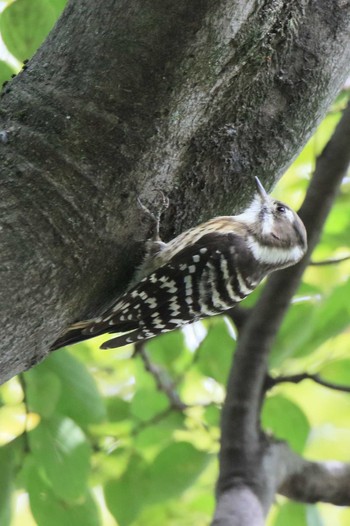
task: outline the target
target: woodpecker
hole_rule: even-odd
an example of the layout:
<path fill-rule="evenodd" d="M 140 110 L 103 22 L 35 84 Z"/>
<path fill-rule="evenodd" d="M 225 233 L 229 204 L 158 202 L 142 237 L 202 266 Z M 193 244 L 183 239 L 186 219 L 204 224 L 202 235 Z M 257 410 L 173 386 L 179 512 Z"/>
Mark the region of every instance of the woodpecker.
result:
<path fill-rule="evenodd" d="M 240 215 L 216 217 L 179 235 L 166 244 L 157 239 L 148 245 L 148 256 L 141 268 L 138 281 L 121 296 L 114 303 L 102 316 L 73 324 L 52 346 L 52 350 L 107 333 L 124 333 L 107 341 L 100 346 L 104 349 L 114 348 L 149 339 L 161 333 L 171 331 L 194 321 L 222 313 L 231 308 L 250 294 L 267 274 L 295 264 L 304 256 L 307 248 L 307 239 L 305 227 L 296 213 L 285 204 L 270 197 L 256 176 L 257 193 L 249 207 Z"/>

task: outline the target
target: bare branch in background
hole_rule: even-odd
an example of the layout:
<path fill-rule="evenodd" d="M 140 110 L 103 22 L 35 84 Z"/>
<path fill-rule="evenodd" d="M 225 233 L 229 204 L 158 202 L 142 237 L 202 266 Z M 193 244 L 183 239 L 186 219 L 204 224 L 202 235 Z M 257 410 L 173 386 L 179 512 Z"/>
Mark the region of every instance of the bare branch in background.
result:
<path fill-rule="evenodd" d="M 169 377 L 167 373 L 160 367 L 152 362 L 149 357 L 144 345 L 141 343 L 136 345 L 137 349 L 136 355 L 140 356 L 144 364 L 146 370 L 151 374 L 155 381 L 158 390 L 162 391 L 167 397 L 170 403 L 171 408 L 175 410 L 182 411 L 186 409 L 189 406 L 183 402 L 176 391 L 174 383 Z"/>
<path fill-rule="evenodd" d="M 337 258 L 333 258 L 325 260 L 319 261 L 310 261 L 309 265 L 314 266 L 325 266 L 330 265 L 337 264 L 350 260 L 350 255 L 346 256 Z"/>
<path fill-rule="evenodd" d="M 302 373 L 298 374 L 286 376 L 274 377 L 268 376 L 266 380 L 265 387 L 267 390 L 279 384 L 288 382 L 297 384 L 305 380 L 311 380 L 318 384 L 330 389 L 346 393 L 350 393 L 350 386 L 341 385 L 325 380 L 318 374 Z"/>

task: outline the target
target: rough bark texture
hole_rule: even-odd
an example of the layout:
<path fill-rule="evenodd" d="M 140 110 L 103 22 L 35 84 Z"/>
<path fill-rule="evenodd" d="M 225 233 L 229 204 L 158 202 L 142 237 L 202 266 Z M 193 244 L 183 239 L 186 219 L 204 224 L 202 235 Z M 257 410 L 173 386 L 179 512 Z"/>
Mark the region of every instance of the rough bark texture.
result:
<path fill-rule="evenodd" d="M 1 382 L 37 363 L 46 355 L 48 347 L 68 323 L 97 312 L 100 306 L 125 287 L 141 257 L 147 231 L 135 203 L 139 194 L 148 202 L 154 200 L 154 190 L 161 187 L 171 198 L 171 206 L 165 219 L 163 233 L 166 238 L 214 214 L 231 212 L 242 208 L 253 193 L 252 175 L 259 175 L 269 188 L 304 144 L 345 78 L 350 57 L 350 6 L 342 0 L 250 1 L 232 0 L 212 3 L 207 0 L 132 0 L 71 0 L 48 39 L 29 63 L 29 67 L 9 84 L 0 105 L 0 129 L 7 132 L 8 141 L 0 143 L 1 180 L 0 199 L 1 248 L 0 252 L 2 337 L 0 344 L 0 378 Z"/>
<path fill-rule="evenodd" d="M 136 205 L 138 195 L 148 204 L 156 201 L 156 189 L 162 189 L 172 201 L 163 223 L 163 235 L 165 239 L 213 215 L 236 212 L 247 203 L 255 189 L 251 178 L 257 174 L 269 189 L 307 140 L 345 79 L 350 61 L 350 6 L 347 0 L 251 0 L 247 1 L 171 0 L 71 0 L 49 38 L 30 62 L 28 69 L 16 77 L 6 89 L 0 104 L 0 235 L 1 305 L 0 382 L 40 361 L 47 353 L 49 346 L 70 322 L 95 314 L 126 286 L 142 256 L 142 247 L 149 229 Z M 276 491 L 303 502 L 325 501 L 349 505 L 349 466 L 309 462 L 293 454 L 288 447 L 266 438 L 259 429 L 259 413 L 266 383 L 267 354 L 274 336 L 307 261 L 273 276 L 253 311 L 243 314 L 239 310 L 240 337 L 229 382 L 222 424 L 222 444 L 214 526 L 262 526 Z M 350 113 L 348 109 L 334 139 L 317 164 L 316 174 L 301 212 L 309 233 L 310 251 L 315 244 L 343 173 L 349 161 Z"/>

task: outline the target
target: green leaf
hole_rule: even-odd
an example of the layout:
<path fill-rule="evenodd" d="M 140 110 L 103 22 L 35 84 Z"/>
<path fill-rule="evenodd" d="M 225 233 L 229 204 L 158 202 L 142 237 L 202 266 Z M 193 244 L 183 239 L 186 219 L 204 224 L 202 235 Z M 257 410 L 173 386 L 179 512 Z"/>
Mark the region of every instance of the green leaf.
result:
<path fill-rule="evenodd" d="M 44 417 L 48 417 L 52 415 L 56 408 L 61 392 L 61 383 L 57 375 L 46 369 L 46 366 L 40 366 L 30 370 L 25 373 L 25 380 L 27 404 L 30 410 L 39 414 Z M 44 392 L 46 396 L 42 396 Z"/>
<path fill-rule="evenodd" d="M 47 369 L 56 374 L 61 383 L 61 394 L 57 406 L 57 411 L 70 417 L 82 426 L 98 423 L 106 418 L 106 409 L 102 398 L 92 377 L 84 365 L 75 358 L 67 351 L 62 350 L 53 354 L 37 367 Z"/>
<path fill-rule="evenodd" d="M 89 493 L 85 493 L 76 504 L 68 503 L 56 496 L 45 479 L 40 474 L 34 462 L 28 474 L 28 490 L 30 501 L 31 509 L 38 526 L 100 526 L 100 521 L 97 507 L 92 497 Z"/>
<path fill-rule="evenodd" d="M 262 422 L 264 429 L 271 431 L 277 438 L 286 440 L 294 451 L 301 453 L 303 450 L 310 431 L 310 426 L 306 416 L 299 406 L 287 398 L 277 394 L 266 399 L 262 413 Z"/>
<path fill-rule="evenodd" d="M 144 503 L 145 495 L 148 491 L 149 480 L 146 474 L 147 465 L 141 457 L 133 455 L 123 476 L 118 480 L 109 481 L 104 488 L 104 492 L 107 506 L 112 515 L 116 518 L 119 526 L 127 526 L 133 522 L 140 512 Z"/>
<path fill-rule="evenodd" d="M 154 390 L 150 390 L 142 389 L 137 391 L 131 402 L 131 406 L 130 410 L 132 415 L 138 419 L 142 421 L 146 421 L 150 420 L 157 415 L 165 410 L 169 405 L 167 397 L 161 392 Z"/>
<path fill-rule="evenodd" d="M 22 61 L 31 57 L 43 41 L 55 23 L 64 6 L 63 0 L 16 0 L 8 5 L 4 10 L 0 18 L 0 31 L 3 39 L 9 51 L 17 58 Z"/>
<path fill-rule="evenodd" d="M 210 460 L 211 456 L 205 452 L 198 450 L 189 443 L 185 442 L 178 442 L 170 445 L 163 449 L 155 459 L 148 471 L 148 489 L 149 493 L 148 498 L 150 502 L 154 503 L 172 498 L 178 498 L 181 493 L 191 486 L 202 472 Z"/>
<path fill-rule="evenodd" d="M 8 5 L 4 10 L 0 18 L 0 29 L 2 37 L 9 51 L 17 58 L 22 61 L 32 56 L 43 41 L 55 23 L 63 8 L 63 1 L 37 0 L 17 0 Z"/>
<path fill-rule="evenodd" d="M 348 326 L 350 317 L 350 304 L 349 300 L 350 294 L 350 281 L 337 287 L 323 300 L 315 310 L 314 315 L 310 321 L 311 333 L 308 339 L 298 351 L 297 356 L 303 356 L 310 353 L 323 343 L 332 337 L 336 336 Z"/>
<path fill-rule="evenodd" d="M 11 520 L 11 500 L 13 480 L 13 450 L 12 452 L 13 445 L 11 444 L 0 448 L 0 522 L 1 526 L 10 526 Z"/>
<path fill-rule="evenodd" d="M 162 450 L 149 467 L 140 456 L 133 455 L 125 472 L 120 479 L 108 482 L 105 487 L 105 497 L 108 508 L 120 526 L 127 526 L 135 520 L 141 511 L 146 507 L 171 498 L 178 498 L 183 491 L 190 487 L 206 466 L 211 457 L 206 453 L 196 450 L 190 443 L 174 443 Z"/>
<path fill-rule="evenodd" d="M 69 501 L 73 501 L 81 497 L 85 494 L 87 486 L 87 482 L 90 466 L 90 447 L 83 432 L 71 419 L 56 416 L 49 419 L 43 419 L 39 425 L 28 434 L 30 446 L 32 452 L 39 466 L 42 466 L 56 496 Z"/>
<path fill-rule="evenodd" d="M 201 344 L 197 352 L 199 357 L 197 364 L 200 371 L 205 375 L 210 377 L 223 384 L 226 384 L 228 374 L 232 359 L 233 351 L 235 347 L 235 342 L 231 334 L 226 321 L 222 317 L 211 320 L 209 325 L 208 323 L 208 331 L 207 335 Z"/>
<path fill-rule="evenodd" d="M 306 515 L 306 506 L 292 502 L 288 502 L 281 506 L 274 523 L 273 526 L 308 526 Z"/>
<path fill-rule="evenodd" d="M 135 445 L 139 450 L 144 452 L 147 450 L 158 451 L 166 445 L 172 439 L 174 432 L 184 428 L 184 422 L 185 416 L 180 412 L 171 412 L 159 421 L 156 426 L 147 426 L 143 429 L 140 430 L 134 440 Z"/>
<path fill-rule="evenodd" d="M 335 360 L 323 366 L 319 372 L 321 377 L 326 380 L 334 383 L 340 385 L 350 386 L 350 359 L 344 359 L 340 360 Z"/>
<path fill-rule="evenodd" d="M 171 366 L 183 351 L 185 342 L 183 333 L 179 330 L 163 334 L 149 341 L 144 345 L 153 362 Z"/>
<path fill-rule="evenodd" d="M 130 414 L 130 403 L 116 396 L 114 397 L 110 397 L 106 399 L 106 405 L 108 417 L 108 422 L 117 422 L 125 420 L 129 418 Z"/>
<path fill-rule="evenodd" d="M 350 197 L 349 193 L 344 193 L 339 196 L 327 219 L 324 232 L 322 234 L 321 243 L 320 247 L 315 248 L 317 254 L 324 243 L 334 249 L 338 249 L 342 245 L 348 249 L 349 245 L 349 235 L 348 237 L 350 222 L 349 213 L 348 215 Z"/>
<path fill-rule="evenodd" d="M 5 62 L 0 60 L 0 87 L 2 86 L 5 81 L 9 81 L 11 78 L 12 74 L 14 74 L 15 73 L 11 66 Z"/>
<path fill-rule="evenodd" d="M 276 341 L 270 362 L 274 366 L 278 366 L 287 357 L 299 357 L 308 355 L 329 339 L 337 335 L 347 327 L 350 316 L 350 279 L 349 282 L 341 285 L 333 289 L 332 292 L 317 301 L 311 299 L 305 302 L 292 305 L 284 321 L 279 335 Z"/>
<path fill-rule="evenodd" d="M 302 346 L 310 334 L 311 330 L 311 325 L 310 321 L 315 309 L 315 304 L 313 300 L 292 304 L 287 313 L 284 319 L 278 334 L 269 358 L 270 366 L 277 367 L 283 363 L 285 359 L 294 355 Z"/>
<path fill-rule="evenodd" d="M 221 409 L 217 406 L 211 405 L 206 408 L 205 407 L 204 416 L 205 420 L 208 425 L 214 427 L 219 427 L 220 425 L 221 413 Z"/>

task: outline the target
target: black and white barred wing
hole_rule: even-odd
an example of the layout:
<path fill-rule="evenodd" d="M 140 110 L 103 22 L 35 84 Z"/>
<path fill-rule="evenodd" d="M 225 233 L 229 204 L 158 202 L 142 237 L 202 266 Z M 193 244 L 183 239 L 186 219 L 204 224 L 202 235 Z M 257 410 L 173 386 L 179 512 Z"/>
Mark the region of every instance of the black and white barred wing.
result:
<path fill-rule="evenodd" d="M 103 344 L 101 348 L 111 348 L 150 338 L 162 332 L 167 332 L 199 319 L 220 313 L 230 308 L 251 292 L 238 269 L 236 263 L 239 240 L 234 234 L 221 234 L 211 233 L 203 237 L 193 245 L 186 247 L 172 258 L 169 263 L 159 268 L 144 279 L 120 299 L 112 309 L 96 325 L 87 329 L 91 337 L 96 329 L 99 334 L 103 324 L 103 332 L 117 332 L 132 330 L 129 334 L 119 336 Z"/>
<path fill-rule="evenodd" d="M 105 333 L 129 332 L 105 342 L 100 348 L 113 348 L 150 338 L 160 333 L 167 332 L 199 319 L 214 315 L 229 309 L 251 292 L 237 265 L 237 254 L 240 248 L 240 238 L 234 234 L 223 234 L 211 233 L 204 236 L 194 244 L 186 247 L 179 252 L 166 264 L 160 267 L 142 280 L 129 291 L 119 298 L 115 305 L 100 318 L 71 326 L 73 330 L 80 330 L 81 340 Z"/>

